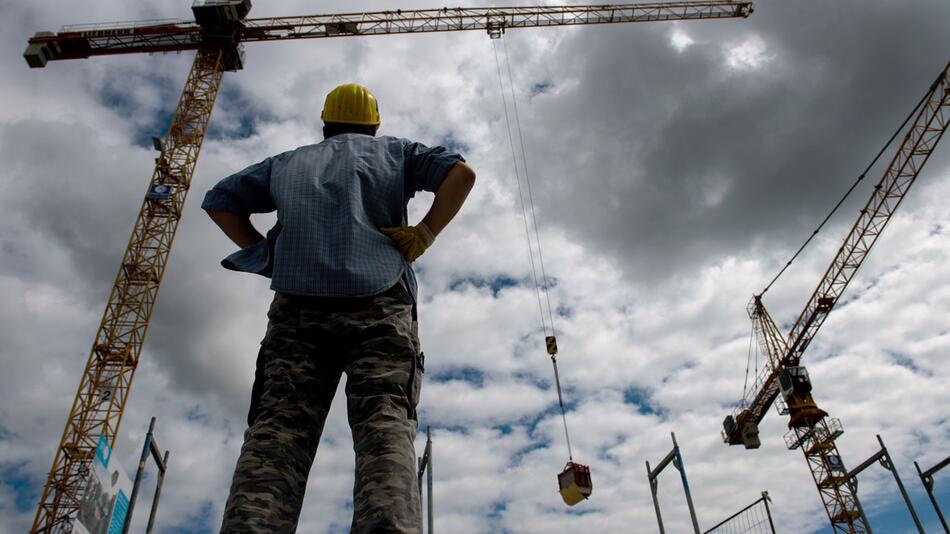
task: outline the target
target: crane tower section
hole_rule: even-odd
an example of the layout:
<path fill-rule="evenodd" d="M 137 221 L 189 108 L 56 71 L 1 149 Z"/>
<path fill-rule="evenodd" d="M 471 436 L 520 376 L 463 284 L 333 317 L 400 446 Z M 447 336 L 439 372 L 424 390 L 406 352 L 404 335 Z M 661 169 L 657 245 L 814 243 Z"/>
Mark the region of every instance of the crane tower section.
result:
<path fill-rule="evenodd" d="M 114 444 L 157 296 L 195 167 L 224 71 L 225 49 L 209 48 L 198 52 L 164 140 L 130 239 L 127 245 L 74 400 L 40 502 L 32 532 L 67 532 L 69 516 L 76 511 L 99 436 L 107 436 L 110 446 Z"/>
<path fill-rule="evenodd" d="M 114 444 L 140 356 L 150 319 L 206 131 L 225 70 L 236 70 L 241 68 L 239 43 L 218 41 L 199 49 L 164 140 L 158 143 L 159 155 L 116 277 L 44 489 L 31 532 L 72 532 L 71 516 L 78 508 L 99 436 L 105 436 L 110 446 Z M 250 7 L 250 0 L 213 1 L 192 8 L 206 31 L 216 35 L 229 26 L 240 25 L 240 19 Z"/>
<path fill-rule="evenodd" d="M 99 436 L 105 436 L 113 447 L 140 356 L 148 325 L 195 167 L 224 71 L 225 50 L 219 47 L 199 50 L 167 133 L 115 280 L 50 472 L 31 532 L 70 532 L 69 517 L 77 509 Z"/>

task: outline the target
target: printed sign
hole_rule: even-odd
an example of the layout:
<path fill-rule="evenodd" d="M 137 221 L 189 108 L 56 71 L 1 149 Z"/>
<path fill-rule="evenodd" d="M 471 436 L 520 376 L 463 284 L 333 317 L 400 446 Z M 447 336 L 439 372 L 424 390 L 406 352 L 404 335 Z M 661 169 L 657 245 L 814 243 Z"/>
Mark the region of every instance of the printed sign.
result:
<path fill-rule="evenodd" d="M 129 499 L 133 484 L 124 470 L 112 456 L 112 451 L 105 437 L 101 436 L 97 446 L 91 472 L 87 478 L 85 490 L 74 524 L 73 532 L 79 534 L 121 534 L 128 513 Z"/>
<path fill-rule="evenodd" d="M 172 192 L 171 186 L 163 184 L 156 185 L 151 185 L 146 195 L 147 198 L 152 199 L 166 199 L 170 197 Z"/>
<path fill-rule="evenodd" d="M 827 454 L 827 462 L 828 466 L 831 471 L 835 472 L 846 473 L 844 466 L 839 456 L 832 454 Z"/>

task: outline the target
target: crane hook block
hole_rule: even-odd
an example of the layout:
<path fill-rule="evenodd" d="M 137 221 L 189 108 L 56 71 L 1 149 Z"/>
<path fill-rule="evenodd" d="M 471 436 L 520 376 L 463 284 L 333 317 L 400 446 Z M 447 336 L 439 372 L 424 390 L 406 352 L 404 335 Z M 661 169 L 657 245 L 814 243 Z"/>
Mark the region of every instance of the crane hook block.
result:
<path fill-rule="evenodd" d="M 546 336 L 545 339 L 547 353 L 552 356 L 556 355 L 558 351 L 557 347 L 556 336 Z"/>
<path fill-rule="evenodd" d="M 565 468 L 558 476 L 561 497 L 567 505 L 572 506 L 589 497 L 592 492 L 592 485 L 589 466 L 568 462 Z"/>

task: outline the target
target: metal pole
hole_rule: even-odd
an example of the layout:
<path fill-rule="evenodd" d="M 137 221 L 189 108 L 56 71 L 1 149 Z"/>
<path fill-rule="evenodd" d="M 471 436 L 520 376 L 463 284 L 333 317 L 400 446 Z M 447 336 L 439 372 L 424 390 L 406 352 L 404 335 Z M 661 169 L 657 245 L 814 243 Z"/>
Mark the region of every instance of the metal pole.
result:
<path fill-rule="evenodd" d="M 423 491 L 422 486 L 423 474 L 427 474 L 428 512 L 428 534 L 432 534 L 433 530 L 433 515 L 434 511 L 432 498 L 433 488 L 433 477 L 431 468 L 432 452 L 431 427 L 427 426 L 426 432 L 427 436 L 426 446 L 422 457 L 418 459 L 418 470 L 417 475 L 420 504 L 420 512 L 422 507 Z"/>
<path fill-rule="evenodd" d="M 422 502 L 423 496 L 423 491 L 422 480 L 424 472 L 426 459 L 424 455 L 423 457 L 418 458 L 417 484 L 419 495 L 420 503 Z"/>
<path fill-rule="evenodd" d="M 772 517 L 770 512 L 769 503 L 770 498 L 769 497 L 767 491 L 762 491 L 762 500 L 764 504 L 768 520 L 772 533 L 775 534 L 775 529 Z"/>
<path fill-rule="evenodd" d="M 131 523 L 132 517 L 138 494 L 142 476 L 147 458 L 149 453 L 153 433 L 156 421 L 156 417 L 152 417 L 150 423 L 149 429 L 146 435 L 145 441 L 135 477 L 132 492 L 129 501 L 127 514 L 123 525 L 122 534 L 128 534 Z"/>
<path fill-rule="evenodd" d="M 862 519 L 867 530 L 867 534 L 873 534 L 871 525 L 865 513 L 858 497 L 858 481 L 856 477 L 857 473 L 852 474 L 854 475 L 849 475 L 845 482 L 848 486 L 854 499 L 854 503 Z"/>
<path fill-rule="evenodd" d="M 428 458 L 428 463 L 426 471 L 427 476 L 428 516 L 428 534 L 434 534 L 434 517 L 433 494 L 433 470 L 431 431 L 431 427 L 427 425 L 427 433 L 426 454 Z"/>
<path fill-rule="evenodd" d="M 149 516 L 146 530 L 146 534 L 151 534 L 154 525 L 154 521 L 157 511 L 159 501 L 161 494 L 163 482 L 165 476 L 166 468 L 169 456 L 169 451 L 166 450 L 160 468 L 155 492 Z"/>
<path fill-rule="evenodd" d="M 659 534 L 665 534 L 665 530 L 663 525 L 661 513 L 657 497 L 657 489 L 658 483 L 650 467 L 649 461 L 646 461 L 646 468 L 648 476 L 648 481 L 650 485 L 652 497 L 654 505 L 659 528 Z"/>
<path fill-rule="evenodd" d="M 695 534 L 700 534 L 699 526 L 691 496 L 685 471 L 685 467 L 683 463 L 675 437 L 675 433 L 671 432 L 671 436 L 674 446 L 674 451 L 675 459 L 673 463 L 674 466 L 680 473 L 689 510 Z"/>
<path fill-rule="evenodd" d="M 950 528 L 941 510 L 933 492 L 934 484 L 933 474 L 941 469 L 950 463 L 950 456 L 937 465 L 926 471 L 922 472 L 916 460 L 914 464 L 921 481 L 925 488 L 945 532 L 950 533 Z"/>
<path fill-rule="evenodd" d="M 895 465 L 894 465 L 880 436 L 876 436 L 880 444 L 883 452 L 883 457 L 880 464 L 892 473 L 908 508 L 915 524 L 920 534 L 925 533 L 908 494 L 902 483 Z"/>
<path fill-rule="evenodd" d="M 854 485 L 854 491 L 852 492 L 854 499 L 854 503 L 862 519 L 867 530 L 867 534 L 873 534 L 872 527 L 870 522 L 865 512 L 857 494 L 857 481 L 855 478 Z"/>

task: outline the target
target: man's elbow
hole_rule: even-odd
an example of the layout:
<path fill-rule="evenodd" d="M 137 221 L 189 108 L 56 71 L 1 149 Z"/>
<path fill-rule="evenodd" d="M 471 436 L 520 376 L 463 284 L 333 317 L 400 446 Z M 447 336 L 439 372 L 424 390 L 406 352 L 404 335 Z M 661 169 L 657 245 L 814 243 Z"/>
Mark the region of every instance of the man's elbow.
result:
<path fill-rule="evenodd" d="M 227 218 L 230 213 L 226 211 L 208 208 L 203 208 L 206 213 L 211 219 L 215 221 L 219 220 L 223 218 Z"/>
<path fill-rule="evenodd" d="M 469 189 L 475 184 L 476 174 L 472 168 L 463 162 L 459 161 L 454 166 L 452 170 L 457 176 L 457 179 Z"/>
<path fill-rule="evenodd" d="M 248 216 L 224 210 L 212 209 L 206 209 L 205 211 L 212 221 L 219 225 L 226 224 L 249 219 Z"/>

